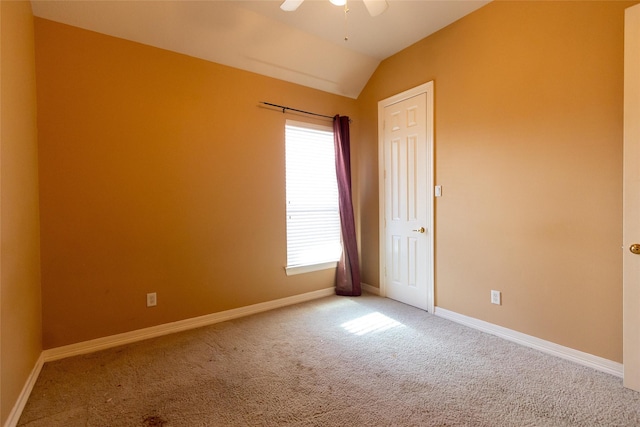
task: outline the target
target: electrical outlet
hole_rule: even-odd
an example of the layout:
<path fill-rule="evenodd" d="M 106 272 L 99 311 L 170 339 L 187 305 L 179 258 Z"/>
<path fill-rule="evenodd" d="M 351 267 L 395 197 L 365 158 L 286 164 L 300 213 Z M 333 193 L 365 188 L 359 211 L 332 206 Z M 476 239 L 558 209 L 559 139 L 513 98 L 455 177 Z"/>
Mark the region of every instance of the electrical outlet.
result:
<path fill-rule="evenodd" d="M 491 290 L 491 302 L 492 304 L 501 305 L 501 292 L 496 290 Z"/>
<path fill-rule="evenodd" d="M 147 303 L 147 307 L 152 307 L 157 305 L 157 295 L 154 291 L 153 293 L 147 293 L 146 297 Z"/>

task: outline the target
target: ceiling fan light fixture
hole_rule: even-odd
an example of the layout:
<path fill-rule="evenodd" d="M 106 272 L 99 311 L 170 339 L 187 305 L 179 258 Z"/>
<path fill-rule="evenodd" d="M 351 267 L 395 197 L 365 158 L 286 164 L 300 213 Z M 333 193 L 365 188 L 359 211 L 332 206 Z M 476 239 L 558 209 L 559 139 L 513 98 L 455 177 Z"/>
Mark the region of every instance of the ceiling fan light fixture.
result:
<path fill-rule="evenodd" d="M 295 11 L 300 5 L 304 0 L 284 0 L 284 1 L 280 6 L 280 8 L 284 11 Z"/>
<path fill-rule="evenodd" d="M 370 15 L 373 17 L 377 16 L 383 13 L 389 6 L 387 0 L 362 0 L 366 7 Z M 284 11 L 288 11 L 286 12 L 295 11 L 299 7 L 304 0 L 285 0 L 281 3 L 280 8 Z M 328 0 L 333 4 L 339 6 L 344 6 L 346 9 L 347 0 Z"/>
<path fill-rule="evenodd" d="M 363 0 L 364 3 L 370 15 L 373 17 L 377 16 L 381 14 L 388 8 L 388 4 L 386 0 Z"/>

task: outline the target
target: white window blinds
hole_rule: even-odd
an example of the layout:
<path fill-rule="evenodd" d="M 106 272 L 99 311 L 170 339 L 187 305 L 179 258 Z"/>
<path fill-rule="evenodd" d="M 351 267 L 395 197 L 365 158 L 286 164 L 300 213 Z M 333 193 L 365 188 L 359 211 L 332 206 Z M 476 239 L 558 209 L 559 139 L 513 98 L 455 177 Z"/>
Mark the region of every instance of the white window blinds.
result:
<path fill-rule="evenodd" d="M 287 268 L 320 264 L 337 261 L 341 255 L 340 232 L 340 222 L 336 176 L 333 132 L 331 127 L 315 125 L 287 120 L 285 129 L 286 151 L 286 188 Z"/>

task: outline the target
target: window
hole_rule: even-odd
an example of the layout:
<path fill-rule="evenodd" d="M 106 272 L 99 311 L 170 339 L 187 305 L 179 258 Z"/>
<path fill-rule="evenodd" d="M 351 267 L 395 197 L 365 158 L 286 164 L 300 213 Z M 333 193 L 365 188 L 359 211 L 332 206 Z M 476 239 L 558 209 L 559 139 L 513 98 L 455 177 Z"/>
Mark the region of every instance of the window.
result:
<path fill-rule="evenodd" d="M 340 232 L 340 220 L 336 177 L 333 132 L 332 127 L 315 125 L 287 120 L 285 130 L 286 176 L 287 275 L 334 267 L 341 254 Z"/>

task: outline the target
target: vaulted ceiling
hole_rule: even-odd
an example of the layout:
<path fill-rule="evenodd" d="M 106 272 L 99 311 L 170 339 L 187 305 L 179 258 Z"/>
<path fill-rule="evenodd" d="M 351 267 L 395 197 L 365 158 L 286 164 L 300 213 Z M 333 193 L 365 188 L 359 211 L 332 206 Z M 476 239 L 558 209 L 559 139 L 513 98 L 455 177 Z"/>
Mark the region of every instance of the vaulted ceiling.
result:
<path fill-rule="evenodd" d="M 361 0 L 348 0 L 348 12 L 326 0 L 305 0 L 295 12 L 286 12 L 280 9 L 281 0 L 244 1 L 218 0 L 200 1 L 178 0 L 166 1 L 32 0 L 32 7 L 35 16 L 180 53 L 356 99 L 366 83 L 381 61 L 444 27 L 488 3 L 480 0 L 388 0 L 389 8 L 379 16 L 370 16 Z"/>

